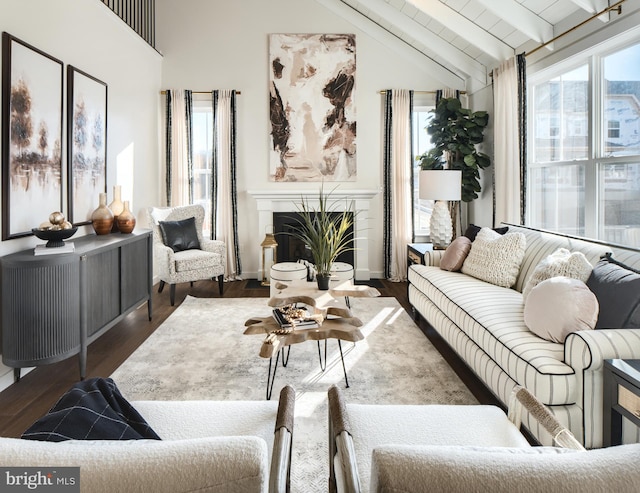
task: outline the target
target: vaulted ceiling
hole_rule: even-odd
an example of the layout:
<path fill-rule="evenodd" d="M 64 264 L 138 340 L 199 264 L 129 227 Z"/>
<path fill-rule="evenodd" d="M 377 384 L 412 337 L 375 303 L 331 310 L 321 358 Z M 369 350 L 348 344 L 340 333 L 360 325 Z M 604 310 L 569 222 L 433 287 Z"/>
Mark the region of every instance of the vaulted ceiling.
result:
<path fill-rule="evenodd" d="M 484 87 L 487 83 L 488 73 L 506 59 L 518 53 L 528 52 L 596 13 L 601 12 L 613 3 L 606 0 L 317 0 L 322 4 L 336 11 L 361 28 L 370 31 L 382 31 L 435 63 L 439 72 L 439 78 L 453 87 Z M 618 13 L 614 11 L 602 15 L 591 22 L 607 22 Z M 552 50 L 554 44 L 550 44 L 545 50 Z"/>

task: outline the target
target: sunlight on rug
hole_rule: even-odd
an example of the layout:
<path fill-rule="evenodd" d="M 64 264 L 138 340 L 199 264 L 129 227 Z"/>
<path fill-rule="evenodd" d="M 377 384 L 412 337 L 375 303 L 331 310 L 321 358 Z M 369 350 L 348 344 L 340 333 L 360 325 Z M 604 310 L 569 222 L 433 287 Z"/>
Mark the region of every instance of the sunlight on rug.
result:
<path fill-rule="evenodd" d="M 365 323 L 361 329 L 366 338 L 356 344 L 342 342 L 350 388 L 345 388 L 344 375 L 336 340 L 328 340 L 327 368 L 323 373 L 319 366 L 317 344 L 312 340 L 292 347 L 287 368 L 279 366 L 273 390 L 274 399 L 286 383 L 295 388 L 297 393 L 292 468 L 292 491 L 299 493 L 323 492 L 327 490 L 328 471 L 327 422 L 326 392 L 333 383 L 341 387 L 349 403 L 438 404 L 478 404 L 475 398 L 394 298 L 352 298 L 352 312 Z M 190 297 L 111 375 L 124 395 L 131 400 L 263 400 L 266 394 L 268 360 L 260 358 L 258 354 L 264 336 L 243 334 L 245 320 L 253 316 L 270 316 L 270 310 L 265 299 L 240 298 L 220 299 L 201 299 Z"/>

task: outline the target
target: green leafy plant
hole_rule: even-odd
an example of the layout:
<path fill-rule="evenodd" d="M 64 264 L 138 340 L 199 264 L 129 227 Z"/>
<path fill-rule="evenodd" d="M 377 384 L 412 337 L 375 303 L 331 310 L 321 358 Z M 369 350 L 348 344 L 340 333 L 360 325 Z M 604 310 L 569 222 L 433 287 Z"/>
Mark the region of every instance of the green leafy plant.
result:
<path fill-rule="evenodd" d="M 463 202 L 470 202 L 476 198 L 481 190 L 479 170 L 490 166 L 491 162 L 489 156 L 476 150 L 476 145 L 484 141 L 483 134 L 490 118 L 486 111 L 473 112 L 463 107 L 458 98 L 441 98 L 433 112 L 434 116 L 426 128 L 435 147 L 423 155 L 418 157 L 422 169 L 443 169 L 445 161 L 448 168 L 462 170 L 462 185 L 461 196 Z"/>
<path fill-rule="evenodd" d="M 354 222 L 355 212 L 350 211 L 351 207 L 345 207 L 342 212 L 337 212 L 337 201 L 329 202 L 330 194 L 325 194 L 321 186 L 318 199 L 318 208 L 314 207 L 303 197 L 298 207 L 299 216 L 297 229 L 289 233 L 300 240 L 310 249 L 314 262 L 316 270 L 319 275 L 330 275 L 332 265 L 341 253 L 354 250 L 352 246 L 354 237 L 352 226 Z"/>

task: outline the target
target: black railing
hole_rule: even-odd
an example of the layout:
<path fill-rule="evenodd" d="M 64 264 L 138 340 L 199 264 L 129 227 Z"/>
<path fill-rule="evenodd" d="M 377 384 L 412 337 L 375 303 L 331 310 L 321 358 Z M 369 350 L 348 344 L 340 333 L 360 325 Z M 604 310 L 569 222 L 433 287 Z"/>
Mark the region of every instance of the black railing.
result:
<path fill-rule="evenodd" d="M 139 35 L 151 46 L 155 49 L 155 0 L 101 0 L 108 7 Z"/>

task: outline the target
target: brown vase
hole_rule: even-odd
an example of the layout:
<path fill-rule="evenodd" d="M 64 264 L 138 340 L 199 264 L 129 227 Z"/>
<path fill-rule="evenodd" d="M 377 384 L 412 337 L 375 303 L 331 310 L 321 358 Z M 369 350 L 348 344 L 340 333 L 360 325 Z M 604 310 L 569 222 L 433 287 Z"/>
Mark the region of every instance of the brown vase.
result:
<path fill-rule="evenodd" d="M 121 199 L 121 186 L 116 184 L 113 188 L 113 200 L 108 206 L 112 213 L 114 217 L 114 222 L 112 228 L 112 232 L 118 232 L 118 224 L 117 220 L 119 215 L 124 211 L 124 205 Z"/>
<path fill-rule="evenodd" d="M 99 193 L 99 204 L 98 208 L 94 210 L 91 216 L 92 225 L 97 235 L 110 234 L 114 221 L 114 215 L 108 207 L 106 202 L 107 198 L 107 193 Z"/>
<path fill-rule="evenodd" d="M 122 234 L 127 234 L 131 233 L 134 229 L 136 224 L 136 220 L 135 216 L 131 212 L 129 206 L 129 201 L 124 201 L 124 209 L 119 215 L 116 220 L 118 229 Z"/>

